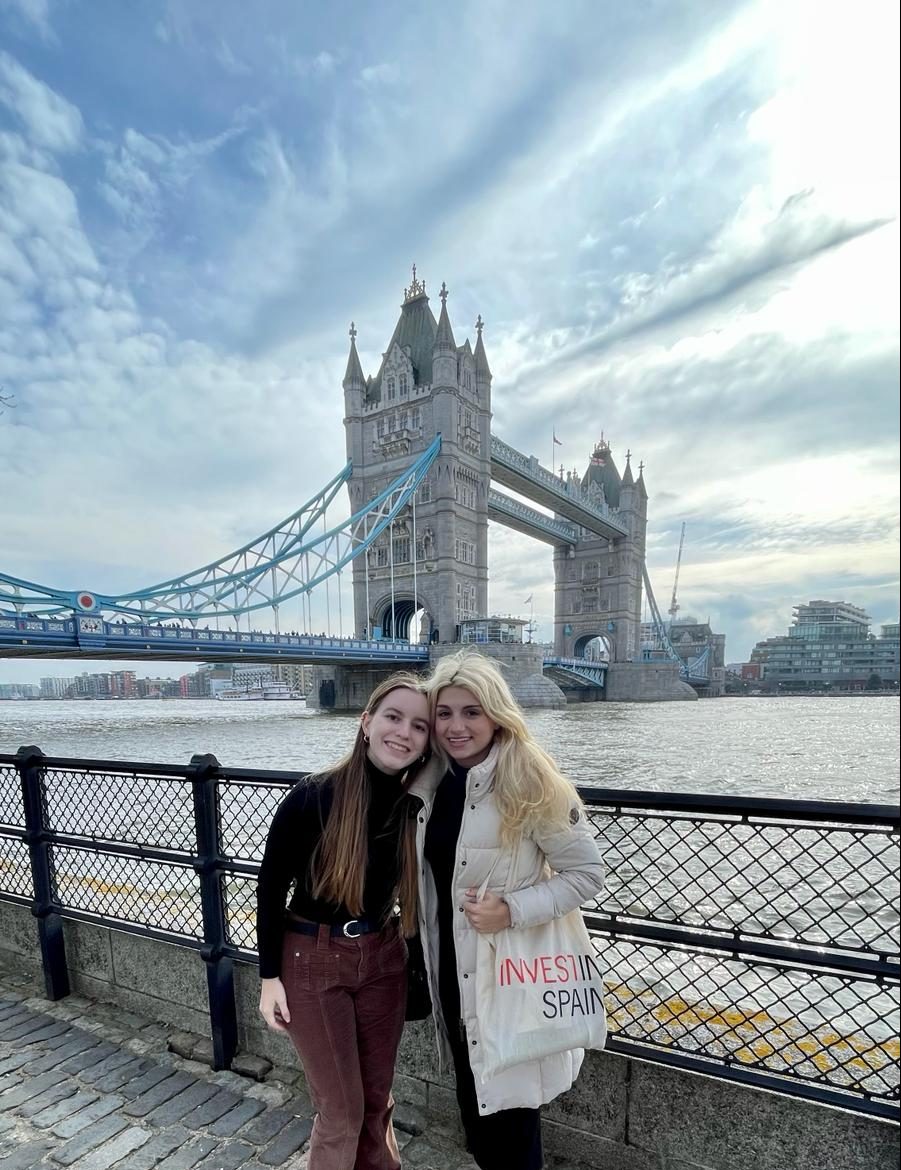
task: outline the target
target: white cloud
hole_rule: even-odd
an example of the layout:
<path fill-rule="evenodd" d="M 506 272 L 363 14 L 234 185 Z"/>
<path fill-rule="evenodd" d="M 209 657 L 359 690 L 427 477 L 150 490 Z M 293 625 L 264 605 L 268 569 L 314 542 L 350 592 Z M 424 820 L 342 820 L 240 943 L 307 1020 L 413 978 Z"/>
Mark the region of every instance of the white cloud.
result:
<path fill-rule="evenodd" d="M 65 153 L 77 150 L 82 144 L 84 128 L 80 112 L 68 101 L 30 73 L 6 52 L 0 50 L 0 100 L 19 118 L 30 142 L 53 152 Z"/>
<path fill-rule="evenodd" d="M 38 33 L 41 40 L 50 43 L 55 43 L 56 39 L 50 19 L 50 9 L 49 0 L 3 0 L 0 4 L 0 12 L 4 9 L 19 16 L 26 26 L 34 30 Z"/>

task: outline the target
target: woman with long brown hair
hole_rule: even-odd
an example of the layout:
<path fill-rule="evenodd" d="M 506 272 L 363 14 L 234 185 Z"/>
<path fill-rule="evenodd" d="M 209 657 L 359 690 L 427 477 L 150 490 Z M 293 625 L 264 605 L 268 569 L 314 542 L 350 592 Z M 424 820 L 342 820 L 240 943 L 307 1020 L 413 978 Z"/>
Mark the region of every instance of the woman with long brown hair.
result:
<path fill-rule="evenodd" d="M 351 752 L 332 767 L 299 783 L 282 801 L 271 824 L 258 882 L 257 928 L 261 983 L 260 1011 L 270 1028 L 289 1035 L 299 1055 L 316 1112 L 310 1147 L 309 1170 L 399 1170 L 400 1161 L 391 1121 L 393 1106 L 391 1087 L 406 1007 L 406 937 L 416 931 L 415 819 L 410 818 L 405 792 L 429 755 L 429 712 L 421 681 L 412 675 L 396 674 L 377 686 L 370 697 Z"/>

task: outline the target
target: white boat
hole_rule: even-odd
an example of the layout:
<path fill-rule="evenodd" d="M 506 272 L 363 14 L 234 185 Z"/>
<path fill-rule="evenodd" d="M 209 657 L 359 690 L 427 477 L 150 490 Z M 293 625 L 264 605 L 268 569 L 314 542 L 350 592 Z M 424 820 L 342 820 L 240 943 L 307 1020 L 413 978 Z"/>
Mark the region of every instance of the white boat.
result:
<path fill-rule="evenodd" d="M 262 685 L 264 686 L 243 689 L 237 688 L 225 688 L 216 693 L 217 700 L 226 701 L 289 701 L 304 700 L 305 696 L 299 692 L 292 690 L 288 684 L 275 682 Z"/>
<path fill-rule="evenodd" d="M 264 701 L 272 701 L 281 700 L 283 701 L 304 699 L 306 697 L 299 692 L 293 691 L 289 685 L 285 683 L 272 683 L 263 685 L 263 697 Z"/>

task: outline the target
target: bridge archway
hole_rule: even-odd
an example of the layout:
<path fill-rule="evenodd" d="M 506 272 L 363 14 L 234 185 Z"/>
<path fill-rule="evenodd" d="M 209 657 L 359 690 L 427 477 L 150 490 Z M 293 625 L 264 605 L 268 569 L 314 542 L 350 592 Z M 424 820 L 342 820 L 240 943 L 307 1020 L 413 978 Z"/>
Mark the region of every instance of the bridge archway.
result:
<path fill-rule="evenodd" d="M 396 596 L 393 601 L 389 598 L 376 605 L 373 612 L 374 620 L 372 626 L 381 628 L 381 637 L 410 642 L 415 644 L 431 640 L 433 622 L 428 610 L 416 602 L 412 596 Z"/>
<path fill-rule="evenodd" d="M 574 657 L 599 662 L 613 662 L 614 648 L 612 637 L 605 633 L 588 633 L 577 639 L 574 645 Z"/>

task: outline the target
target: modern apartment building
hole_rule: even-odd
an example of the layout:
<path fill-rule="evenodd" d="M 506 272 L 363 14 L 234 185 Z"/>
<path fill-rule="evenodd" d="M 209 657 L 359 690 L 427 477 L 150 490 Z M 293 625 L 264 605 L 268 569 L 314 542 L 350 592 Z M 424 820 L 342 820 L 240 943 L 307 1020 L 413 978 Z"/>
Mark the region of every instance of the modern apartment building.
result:
<path fill-rule="evenodd" d="M 760 641 L 752 651 L 750 662 L 762 666 L 763 683 L 767 689 L 820 691 L 825 690 L 861 690 L 889 685 L 899 686 L 899 623 L 884 624 L 878 637 L 870 633 L 870 618 L 862 609 L 844 602 L 813 600 L 793 607 L 793 622 L 786 635 Z"/>

